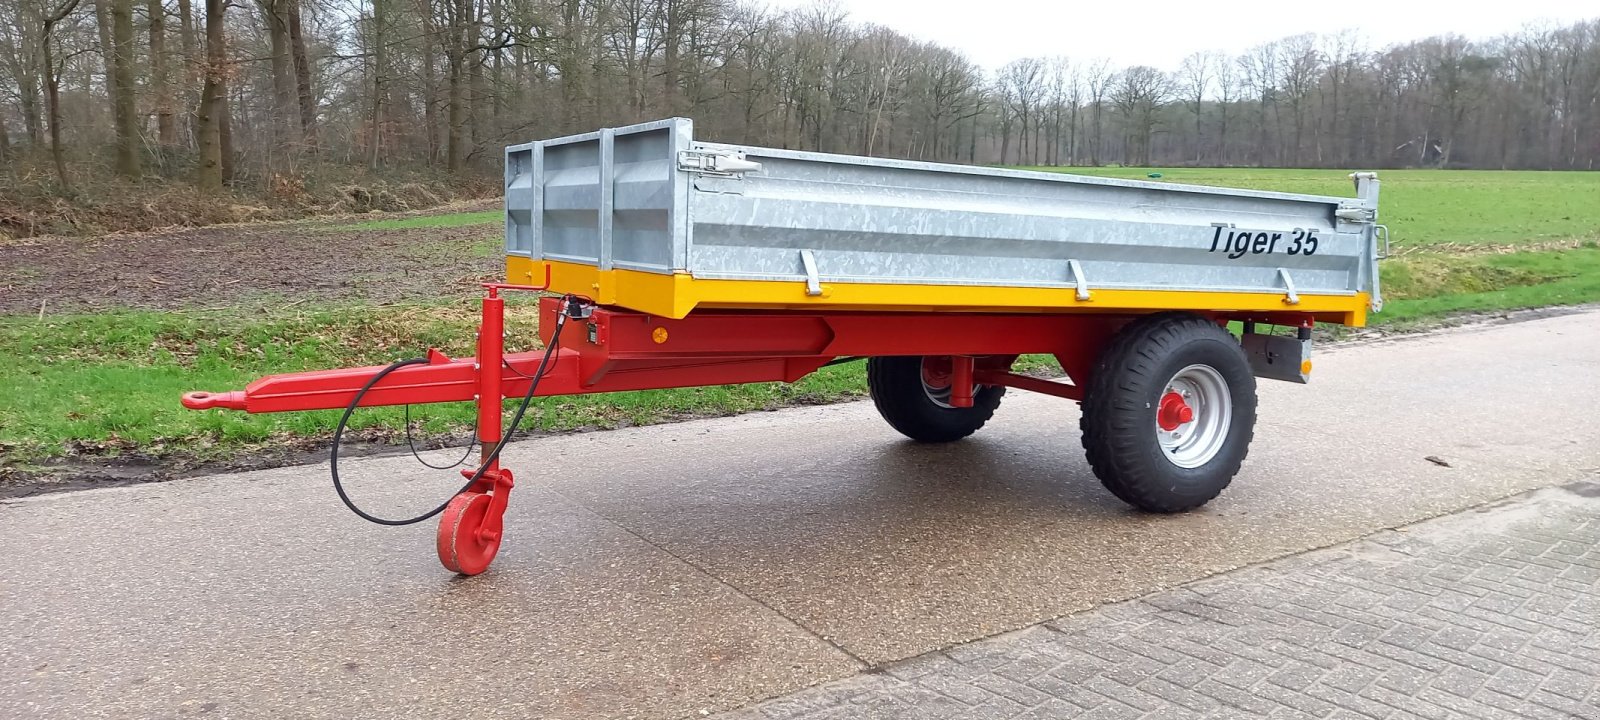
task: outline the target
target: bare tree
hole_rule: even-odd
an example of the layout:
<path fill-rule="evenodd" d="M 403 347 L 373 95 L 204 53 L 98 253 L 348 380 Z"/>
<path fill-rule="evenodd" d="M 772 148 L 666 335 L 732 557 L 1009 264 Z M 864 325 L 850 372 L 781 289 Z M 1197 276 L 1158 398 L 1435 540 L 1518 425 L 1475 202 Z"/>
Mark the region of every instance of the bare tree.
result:
<path fill-rule="evenodd" d="M 1485 93 L 1488 75 L 1494 65 L 1491 61 L 1476 54 L 1466 38 L 1452 35 L 1424 41 L 1418 45 L 1427 65 L 1429 124 L 1434 127 L 1428 134 L 1436 138 L 1439 145 L 1438 164 L 1448 167 L 1459 135 L 1470 113 L 1479 108 Z"/>
<path fill-rule="evenodd" d="M 928 119 L 926 156 L 954 159 L 959 153 L 959 142 L 955 141 L 951 151 L 940 152 L 942 141 L 949 136 L 959 134 L 960 124 L 977 116 L 981 107 L 981 73 L 968 59 L 944 48 L 931 47 L 925 49 L 923 54 L 926 59 L 922 67 L 927 70 L 926 94 L 923 98 Z"/>
<path fill-rule="evenodd" d="M 148 20 L 150 74 L 149 82 L 152 94 L 157 127 L 157 143 L 164 148 L 177 145 L 176 127 L 168 68 L 169 61 L 166 48 L 166 11 L 162 0 L 147 0 L 146 9 Z"/>
<path fill-rule="evenodd" d="M 178 63 L 184 68 L 179 78 L 182 89 L 181 107 L 185 108 L 186 131 L 193 135 L 196 122 L 194 111 L 198 104 L 200 81 L 199 69 L 202 64 L 197 48 L 193 8 L 190 0 L 177 0 L 177 12 L 179 23 L 179 36 L 181 56 Z"/>
<path fill-rule="evenodd" d="M 1085 81 L 1091 106 L 1092 124 L 1092 133 L 1090 141 L 1090 164 L 1097 167 L 1101 165 L 1101 152 L 1103 148 L 1103 112 L 1106 95 L 1116 74 L 1111 71 L 1109 60 L 1101 58 L 1091 62 L 1085 69 Z"/>
<path fill-rule="evenodd" d="M 110 99 L 116 138 L 114 157 L 118 174 L 137 180 L 142 175 L 139 154 L 140 141 L 136 125 L 133 61 L 133 36 L 131 0 L 96 0 L 96 10 L 106 67 L 106 82 L 108 95 Z"/>
<path fill-rule="evenodd" d="M 290 51 L 294 73 L 301 141 L 305 149 L 314 153 L 316 148 L 316 102 L 312 95 L 310 61 L 305 43 L 300 0 L 282 0 L 289 38 Z"/>
<path fill-rule="evenodd" d="M 56 25 L 76 10 L 80 0 L 65 0 L 61 4 L 45 12 L 40 19 L 41 26 L 40 37 L 46 88 L 50 135 L 51 154 L 59 185 L 63 193 L 71 193 L 71 185 L 66 167 L 61 136 L 62 122 L 59 97 L 59 72 L 54 51 L 54 32 Z"/>
<path fill-rule="evenodd" d="M 368 129 L 367 164 L 369 169 L 376 170 L 381 164 L 385 123 L 385 111 L 387 104 L 390 78 L 389 55 L 390 32 L 389 27 L 390 0 L 371 0 L 371 27 L 370 54 L 372 58 L 370 106 Z"/>
<path fill-rule="evenodd" d="M 1183 94 L 1183 98 L 1194 117 L 1194 164 L 1198 166 L 1202 162 L 1204 143 L 1203 126 L 1203 104 L 1212 83 L 1216 62 L 1212 53 L 1197 53 L 1186 56 L 1178 71 L 1178 83 Z"/>
<path fill-rule="evenodd" d="M 662 12 L 659 0 L 617 0 L 613 5 L 614 21 L 609 33 L 609 41 L 626 82 L 626 103 L 632 119 L 640 119 L 647 103 L 644 79 L 659 36 L 653 18 Z"/>
<path fill-rule="evenodd" d="M 1083 108 L 1083 100 L 1085 87 L 1081 65 L 1074 65 L 1069 81 L 1068 100 L 1070 107 L 1069 132 L 1069 165 L 1078 165 L 1081 159 L 1080 129 L 1080 115 Z"/>
<path fill-rule="evenodd" d="M 879 131 L 883 124 L 885 109 L 892 105 L 898 107 L 903 101 L 901 93 L 907 80 L 905 76 L 908 43 L 906 39 L 886 29 L 880 28 L 868 34 L 865 44 L 878 70 L 871 78 L 866 99 L 869 118 L 863 154 L 872 156 L 878 140 Z"/>
<path fill-rule="evenodd" d="M 271 139 L 266 152 L 268 172 L 287 170 L 279 164 L 295 156 L 294 149 L 300 144 L 299 111 L 296 93 L 290 39 L 288 6 L 292 0 L 256 0 L 263 23 L 267 28 L 270 45 L 271 84 L 272 88 Z"/>
<path fill-rule="evenodd" d="M 471 0 L 447 0 L 444 4 L 444 24 L 448 31 L 445 51 L 448 81 L 446 153 L 446 167 L 454 173 L 463 170 L 468 153 L 466 127 L 468 108 L 468 65 L 474 58 L 477 28 Z"/>
<path fill-rule="evenodd" d="M 1063 56 L 1058 56 L 1047 60 L 1049 87 L 1048 101 L 1050 117 L 1050 142 L 1046 156 L 1046 162 L 1053 166 L 1059 166 L 1062 162 L 1063 146 L 1063 124 L 1066 118 L 1075 112 L 1071 86 L 1074 78 L 1074 68 L 1069 59 Z"/>
<path fill-rule="evenodd" d="M 1001 68 L 999 75 L 999 85 L 1006 105 L 1020 124 L 1018 151 L 1017 157 L 1019 164 L 1036 164 L 1038 147 L 1036 114 L 1046 93 L 1044 63 L 1038 58 L 1025 58 L 1013 61 Z M 1035 128 L 1035 136 L 1031 155 L 1028 139 L 1030 126 Z"/>
<path fill-rule="evenodd" d="M 1291 162 L 1297 165 L 1304 164 L 1304 134 L 1313 89 L 1320 79 L 1323 66 L 1323 60 L 1314 35 L 1304 34 L 1280 40 L 1282 65 L 1282 97 L 1290 109 L 1293 122 L 1293 138 L 1289 156 Z"/>
<path fill-rule="evenodd" d="M 196 113 L 199 156 L 196 184 L 203 192 L 219 192 L 228 173 L 226 167 L 228 152 L 223 141 L 224 128 L 228 123 L 226 100 L 227 89 L 225 83 L 227 68 L 224 27 L 226 0 L 205 0 L 205 60 L 203 72 L 203 88 Z"/>
<path fill-rule="evenodd" d="M 1327 60 L 1327 70 L 1320 86 L 1322 111 L 1316 115 L 1319 126 L 1326 121 L 1335 151 L 1333 159 L 1334 164 L 1345 164 L 1351 152 L 1350 139 L 1353 134 L 1346 117 L 1349 98 L 1349 88 L 1365 55 L 1359 33 L 1353 30 L 1344 30 L 1326 39 L 1323 46 L 1323 53 Z M 1323 134 L 1319 128 L 1318 137 Z"/>
<path fill-rule="evenodd" d="M 781 11 L 738 0 L 228 0 L 196 7 L 191 0 L 82 0 L 45 28 L 67 0 L 0 1 L 0 133 L 1 183 L 86 184 L 88 166 L 115 166 L 123 173 L 192 174 L 202 187 L 246 194 L 317 181 L 329 165 L 366 166 L 372 173 L 488 173 L 505 144 L 680 114 L 695 118 L 698 136 L 760 145 L 947 161 L 1043 164 L 1241 164 L 1346 167 L 1409 165 L 1527 168 L 1590 168 L 1600 161 L 1600 22 L 1536 25 L 1494 38 L 1435 37 L 1368 51 L 1356 33 L 1289 37 L 1228 56 L 1196 52 L 1174 68 L 1117 68 L 1107 61 L 1023 58 L 990 75 L 957 50 L 852 22 L 836 2 Z M 140 167 L 142 141 L 158 151 L 159 162 Z"/>
<path fill-rule="evenodd" d="M 1159 121 L 1159 109 L 1170 99 L 1172 85 L 1170 80 L 1163 72 L 1147 66 L 1135 66 L 1116 75 L 1111 92 L 1112 100 L 1123 122 L 1125 138 L 1123 164 L 1145 166 L 1150 164 L 1151 138 Z"/>
<path fill-rule="evenodd" d="M 1229 109 L 1235 104 L 1240 85 L 1238 65 L 1232 58 L 1219 55 L 1215 66 L 1219 121 L 1217 140 L 1217 160 L 1219 165 L 1226 167 L 1229 163 Z"/>
<path fill-rule="evenodd" d="M 1271 140 L 1274 124 L 1269 121 L 1269 109 L 1276 111 L 1278 107 L 1277 96 L 1280 75 L 1279 50 L 1276 44 L 1271 43 L 1256 46 L 1236 60 L 1244 86 L 1256 96 L 1256 127 L 1258 134 L 1254 147 L 1254 158 L 1257 163 L 1264 164 L 1268 162 L 1267 149 L 1273 147 Z M 1281 157 L 1281 153 L 1274 153 L 1273 158 Z"/>

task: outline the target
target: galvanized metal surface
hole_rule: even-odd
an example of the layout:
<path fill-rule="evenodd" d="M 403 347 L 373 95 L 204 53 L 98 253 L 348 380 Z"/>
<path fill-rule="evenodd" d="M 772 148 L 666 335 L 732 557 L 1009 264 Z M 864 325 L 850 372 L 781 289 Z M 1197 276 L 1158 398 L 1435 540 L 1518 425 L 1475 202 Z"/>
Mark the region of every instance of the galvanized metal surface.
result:
<path fill-rule="evenodd" d="M 1381 304 L 1376 281 L 1378 180 L 1371 173 L 1355 175 L 1357 197 L 1343 198 L 1216 188 L 817 153 L 693 141 L 691 120 L 678 118 L 515 146 L 506 151 L 507 254 L 661 273 L 689 273 L 696 278 L 797 282 L 815 296 L 828 281 L 1074 288 L 1079 299 L 1100 288 L 1263 292 L 1283 295 L 1291 305 L 1301 295 L 1372 293 L 1374 310 Z"/>

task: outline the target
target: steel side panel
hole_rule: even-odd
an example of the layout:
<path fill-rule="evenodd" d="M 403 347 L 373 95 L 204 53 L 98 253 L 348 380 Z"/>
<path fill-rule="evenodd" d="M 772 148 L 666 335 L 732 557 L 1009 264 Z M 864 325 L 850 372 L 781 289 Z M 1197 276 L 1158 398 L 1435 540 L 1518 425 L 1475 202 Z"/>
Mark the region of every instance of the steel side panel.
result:
<path fill-rule="evenodd" d="M 1359 228 L 1341 228 L 1334 215 L 1340 202 L 1213 194 L 1182 189 L 1063 183 L 1054 180 L 945 173 L 937 170 L 878 167 L 762 155 L 760 148 L 743 148 L 747 158 L 762 163 L 763 170 L 740 179 L 738 191 L 693 193 L 690 272 L 697 278 L 804 280 L 800 250 L 812 250 L 822 281 L 1065 286 L 1071 283 L 1069 261 L 1078 260 L 1091 287 L 1242 291 L 1278 289 L 1280 267 L 1288 271 L 1300 292 L 1357 292 L 1366 237 Z M 1270 252 L 1233 254 L 1217 247 L 1237 230 L 1265 236 Z M 1315 254 L 1288 254 L 1297 232 L 1317 236 Z"/>

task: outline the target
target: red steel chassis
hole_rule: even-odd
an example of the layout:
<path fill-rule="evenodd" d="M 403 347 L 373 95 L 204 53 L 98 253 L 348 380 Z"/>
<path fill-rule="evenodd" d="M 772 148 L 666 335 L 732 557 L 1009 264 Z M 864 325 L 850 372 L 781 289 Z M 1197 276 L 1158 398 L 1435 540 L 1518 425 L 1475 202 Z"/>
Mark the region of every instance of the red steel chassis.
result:
<path fill-rule="evenodd" d="M 1130 316 L 1109 314 L 816 312 L 792 311 L 698 311 L 676 320 L 564 298 L 545 297 L 540 300 L 540 334 L 547 347 L 562 313 L 570 309 L 559 345 L 538 382 L 535 397 L 776 381 L 794 382 L 839 358 L 882 356 L 921 356 L 941 359 L 926 371 L 948 376 L 952 407 L 971 407 L 973 385 L 1006 386 L 1080 401 L 1099 350 Z M 487 284 L 475 358 L 451 358 L 431 348 L 426 363 L 397 368 L 363 394 L 362 389 L 383 367 L 352 368 L 268 376 L 230 393 L 191 392 L 182 397 L 184 407 L 198 410 L 218 408 L 260 413 L 346 408 L 360 395 L 360 407 L 476 401 L 479 437 L 488 466 L 462 472 L 481 479 L 453 500 L 442 515 L 437 537 L 440 559 L 450 570 L 473 575 L 487 568 L 500 545 L 502 520 L 514 478 L 490 453 L 502 440 L 503 399 L 524 397 L 546 353 L 542 350 L 506 353 L 502 290 L 542 291 L 539 287 Z M 1072 385 L 1012 373 L 1014 361 L 1024 353 L 1056 356 Z M 1248 320 L 1279 325 L 1310 326 L 1311 316 L 1297 313 L 1258 313 L 1216 316 L 1217 321 Z"/>

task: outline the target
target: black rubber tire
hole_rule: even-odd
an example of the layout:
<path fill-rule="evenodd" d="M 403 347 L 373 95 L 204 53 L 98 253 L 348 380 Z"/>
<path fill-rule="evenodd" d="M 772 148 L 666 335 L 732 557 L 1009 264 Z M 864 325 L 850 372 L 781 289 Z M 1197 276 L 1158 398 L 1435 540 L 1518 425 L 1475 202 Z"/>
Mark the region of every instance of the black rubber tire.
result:
<path fill-rule="evenodd" d="M 975 393 L 972 408 L 944 408 L 929 397 L 922 384 L 922 356 L 870 357 L 867 362 L 867 375 L 870 394 L 879 413 L 894 429 L 914 440 L 927 443 L 951 442 L 971 435 L 988 421 L 1000 404 L 1006 388 L 997 386 L 983 386 Z"/>
<path fill-rule="evenodd" d="M 1100 354 L 1082 402 L 1081 437 L 1091 467 L 1104 486 L 1122 501 L 1147 512 L 1174 513 L 1196 509 L 1213 499 L 1228 486 L 1241 467 L 1253 436 L 1257 403 L 1255 378 L 1237 339 L 1213 321 L 1189 313 L 1162 313 L 1139 318 L 1123 328 Z M 1226 437 L 1216 456 L 1196 468 L 1182 468 L 1170 461 L 1160 446 L 1155 432 L 1157 407 L 1167 382 L 1179 371 L 1193 364 L 1206 364 L 1218 372 L 1227 385 L 1234 410 Z"/>

